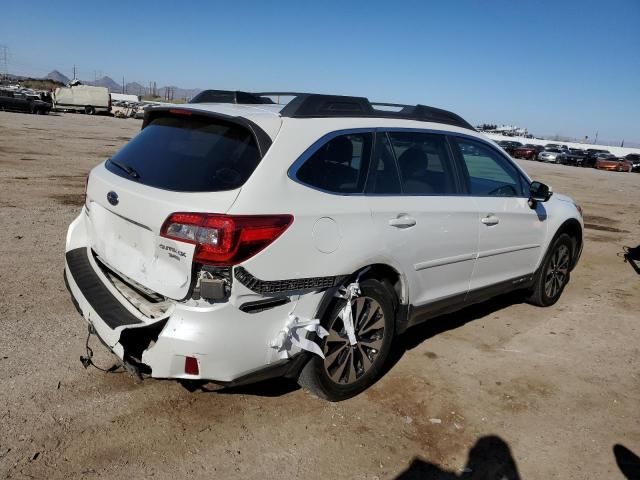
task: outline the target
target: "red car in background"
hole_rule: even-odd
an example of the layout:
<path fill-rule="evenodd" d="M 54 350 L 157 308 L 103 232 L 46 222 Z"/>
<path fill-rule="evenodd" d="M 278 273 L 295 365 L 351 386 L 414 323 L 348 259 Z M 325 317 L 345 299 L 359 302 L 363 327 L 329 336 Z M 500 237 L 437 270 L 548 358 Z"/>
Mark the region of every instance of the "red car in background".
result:
<path fill-rule="evenodd" d="M 611 154 L 602 154 L 596 158 L 595 168 L 598 169 L 621 172 L 631 172 L 633 168 L 633 163 L 630 161 L 622 158 L 618 158 Z"/>
<path fill-rule="evenodd" d="M 522 142 L 503 140 L 501 140 L 497 142 L 500 147 L 504 150 L 511 156 L 513 156 L 515 149 L 516 149 L 522 146 Z"/>
<path fill-rule="evenodd" d="M 513 156 L 516 158 L 532 160 L 536 160 L 539 153 L 545 149 L 542 145 L 526 144 L 524 145 L 513 149 Z"/>

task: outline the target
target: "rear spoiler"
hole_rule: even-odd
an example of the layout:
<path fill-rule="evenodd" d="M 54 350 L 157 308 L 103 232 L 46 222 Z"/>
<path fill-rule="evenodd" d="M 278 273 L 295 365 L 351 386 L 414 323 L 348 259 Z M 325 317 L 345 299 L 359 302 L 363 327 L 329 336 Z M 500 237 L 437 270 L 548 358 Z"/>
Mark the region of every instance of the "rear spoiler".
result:
<path fill-rule="evenodd" d="M 144 129 L 153 119 L 168 114 L 178 116 L 183 115 L 188 116 L 192 115 L 211 118 L 234 124 L 243 127 L 251 132 L 258 146 L 260 156 L 262 159 L 272 144 L 271 137 L 260 127 L 255 123 L 245 118 L 238 116 L 232 116 L 216 112 L 191 108 L 182 108 L 178 105 L 174 106 L 168 106 L 164 105 L 155 107 L 148 108 L 145 113 L 141 129 Z"/>

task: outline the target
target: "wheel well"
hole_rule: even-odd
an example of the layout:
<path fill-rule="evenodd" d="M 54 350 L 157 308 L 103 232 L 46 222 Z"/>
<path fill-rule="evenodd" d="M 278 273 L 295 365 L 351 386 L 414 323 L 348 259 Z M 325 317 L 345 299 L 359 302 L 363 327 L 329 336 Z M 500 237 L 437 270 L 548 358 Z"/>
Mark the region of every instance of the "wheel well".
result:
<path fill-rule="evenodd" d="M 566 233 L 572 239 L 573 243 L 573 267 L 577 261 L 577 254 L 582 247 L 583 238 L 582 237 L 582 228 L 579 222 L 575 219 L 569 219 L 562 224 L 555 235 L 554 239 L 561 235 Z"/>
<path fill-rule="evenodd" d="M 386 264 L 373 264 L 361 268 L 350 275 L 343 278 L 342 283 L 328 290 L 321 300 L 316 312 L 316 317 L 322 319 L 331 309 L 337 300 L 336 294 L 341 286 L 345 286 L 354 281 L 359 277 L 360 281 L 367 279 L 375 279 L 381 282 L 388 291 L 394 309 L 401 320 L 406 318 L 408 299 L 408 292 L 405 280 L 401 274 L 394 268 Z"/>
<path fill-rule="evenodd" d="M 394 309 L 397 308 L 398 304 L 406 304 L 408 296 L 405 282 L 401 274 L 391 266 L 384 264 L 374 264 L 359 270 L 359 272 L 363 272 L 360 278 L 361 280 L 371 278 L 381 281 L 387 288 L 392 298 Z"/>

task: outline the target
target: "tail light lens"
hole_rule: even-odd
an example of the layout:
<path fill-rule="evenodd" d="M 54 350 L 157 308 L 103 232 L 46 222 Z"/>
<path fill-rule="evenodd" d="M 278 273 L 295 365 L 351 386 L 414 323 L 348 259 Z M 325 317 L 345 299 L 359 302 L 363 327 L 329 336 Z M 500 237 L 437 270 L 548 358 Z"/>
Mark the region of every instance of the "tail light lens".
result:
<path fill-rule="evenodd" d="M 193 261 L 213 265 L 235 265 L 253 256 L 265 248 L 281 235 L 293 221 L 293 215 L 269 215 L 241 216 L 195 213 L 173 213 L 166 219 L 159 234 L 163 237 L 196 245 Z"/>
<path fill-rule="evenodd" d="M 195 357 L 191 357 L 187 356 L 186 358 L 185 356 L 185 374 L 194 375 L 199 375 L 199 367 L 197 359 Z"/>

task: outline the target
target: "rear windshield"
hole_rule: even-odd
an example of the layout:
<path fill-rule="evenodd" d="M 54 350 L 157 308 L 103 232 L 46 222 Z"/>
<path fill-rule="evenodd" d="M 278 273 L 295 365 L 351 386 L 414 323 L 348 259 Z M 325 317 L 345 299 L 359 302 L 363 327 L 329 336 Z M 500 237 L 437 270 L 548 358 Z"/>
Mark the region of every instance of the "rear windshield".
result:
<path fill-rule="evenodd" d="M 106 168 L 113 173 L 149 186 L 175 191 L 192 192 L 204 192 L 230 190 L 238 188 L 244 184 L 253 172 L 260 160 L 259 151 L 252 134 L 243 127 L 216 119 L 196 116 L 164 116 L 155 119 L 106 163 Z"/>

